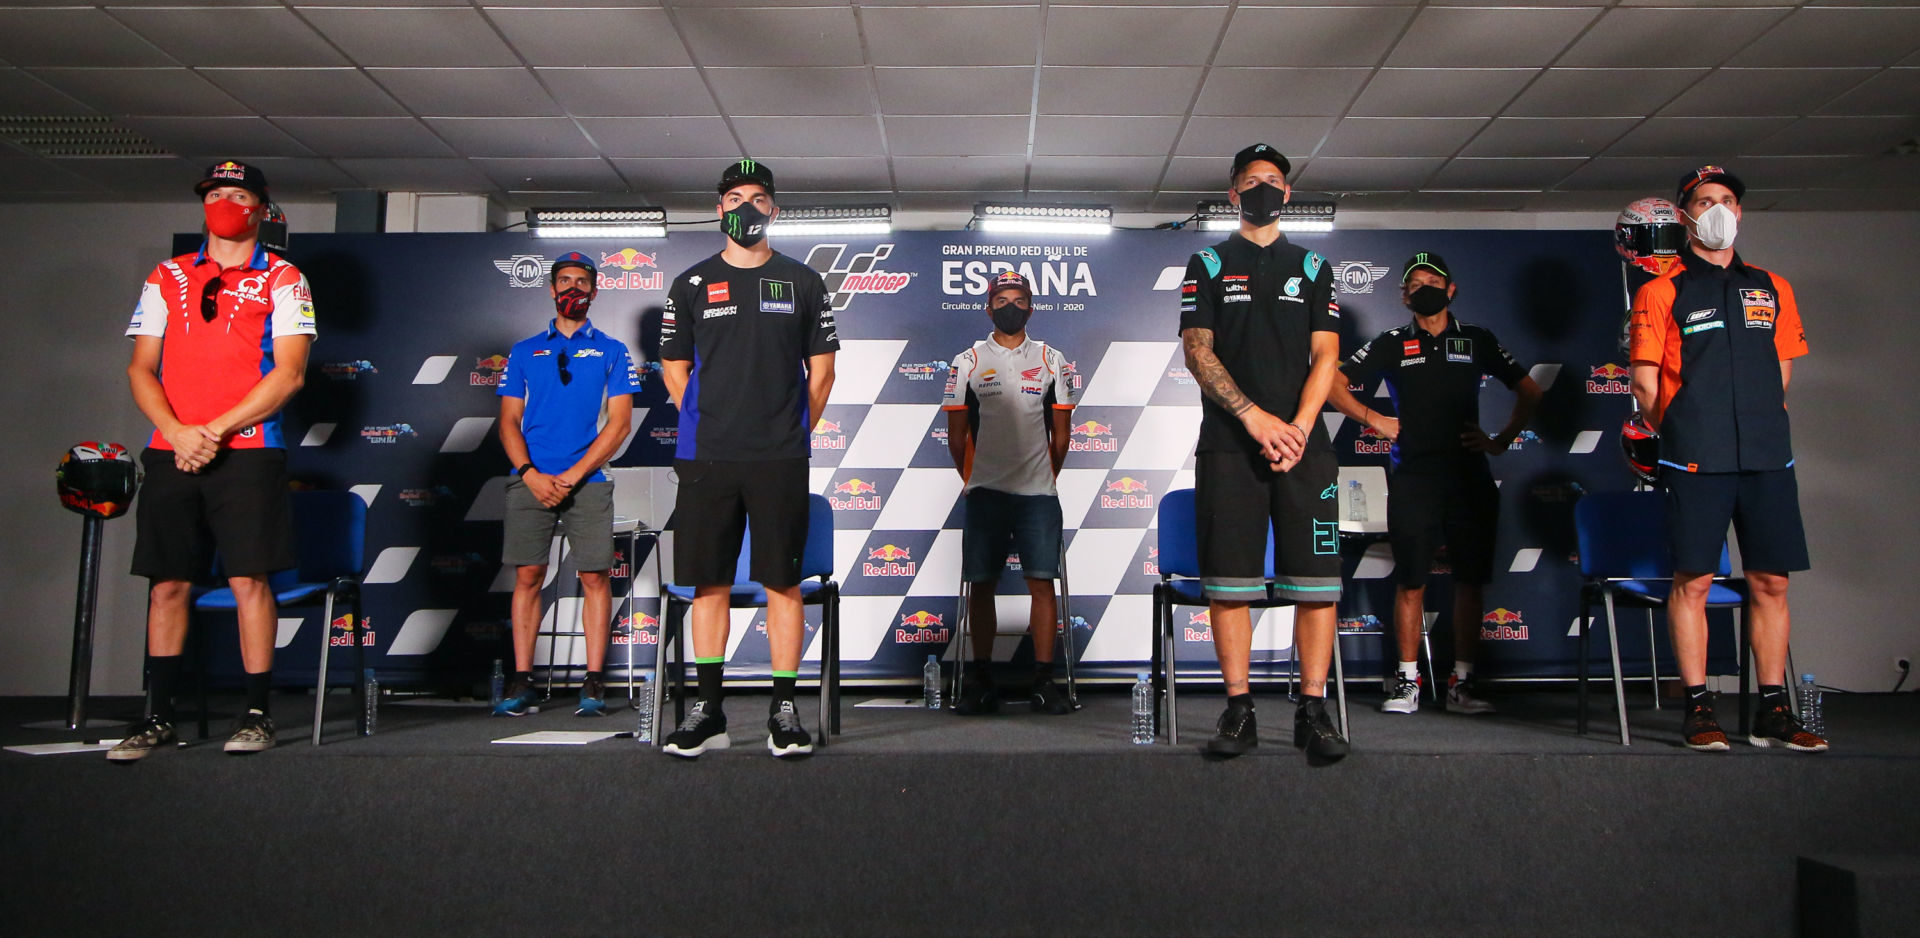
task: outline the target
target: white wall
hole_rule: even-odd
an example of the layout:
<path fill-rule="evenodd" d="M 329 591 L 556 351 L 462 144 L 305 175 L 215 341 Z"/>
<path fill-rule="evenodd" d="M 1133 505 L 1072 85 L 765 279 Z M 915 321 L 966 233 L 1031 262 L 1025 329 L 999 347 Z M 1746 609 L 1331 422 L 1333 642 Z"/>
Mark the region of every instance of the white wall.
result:
<path fill-rule="evenodd" d="M 1920 213 L 1753 213 L 1747 217 L 1739 245 L 1743 255 L 1793 281 L 1814 353 L 1795 367 L 1791 401 L 1800 483 L 1816 569 L 1794 579 L 1797 664 L 1832 685 L 1867 691 L 1890 688 L 1896 655 L 1920 659 L 1920 632 L 1910 624 L 1901 586 L 1920 553 L 1920 493 L 1909 479 L 1920 432 L 1920 321 L 1905 274 L 1920 236 Z M 89 437 L 140 445 L 150 429 L 127 395 L 123 371 L 129 348 L 121 335 L 145 274 L 166 251 L 171 233 L 198 227 L 197 206 L 187 204 L 0 204 L 0 255 L 15 258 L 0 270 L 0 296 L 12 341 L 0 345 L 0 377 L 13 408 L 0 456 L 0 585 L 5 586 L 6 616 L 0 623 L 0 694 L 65 694 L 81 520 L 57 506 L 51 474 L 64 448 Z M 107 524 L 94 677 L 96 693 L 136 693 L 142 652 L 143 583 L 126 575 L 134 524 L 128 517 Z M 1342 223 L 1367 228 L 1606 227 L 1611 215 L 1431 214 L 1356 213 Z M 331 231 L 332 206 L 286 205 L 294 231 Z"/>

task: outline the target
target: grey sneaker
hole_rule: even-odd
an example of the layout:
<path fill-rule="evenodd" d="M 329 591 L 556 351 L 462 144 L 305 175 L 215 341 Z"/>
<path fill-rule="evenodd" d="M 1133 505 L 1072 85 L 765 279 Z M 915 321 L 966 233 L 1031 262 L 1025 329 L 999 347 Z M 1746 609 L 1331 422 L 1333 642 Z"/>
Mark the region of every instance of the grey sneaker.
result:
<path fill-rule="evenodd" d="M 1450 712 L 1474 715 L 1494 712 L 1494 705 L 1474 695 L 1475 683 L 1471 678 L 1462 681 L 1456 674 L 1449 677 L 1449 685 L 1445 703 L 1446 709 Z"/>
<path fill-rule="evenodd" d="M 1417 712 L 1420 706 L 1421 684 L 1418 679 L 1407 677 L 1403 674 L 1397 674 L 1393 690 L 1381 706 L 1382 712 L 1409 714 Z"/>
<path fill-rule="evenodd" d="M 264 751 L 273 747 L 276 741 L 274 725 L 269 716 L 257 710 L 248 710 L 237 722 L 235 731 L 223 747 L 227 754 L 247 754 Z"/>
<path fill-rule="evenodd" d="M 107 752 L 108 762 L 128 763 L 140 760 L 155 752 L 176 748 L 177 738 L 172 725 L 149 717 L 130 726 L 121 741 Z"/>

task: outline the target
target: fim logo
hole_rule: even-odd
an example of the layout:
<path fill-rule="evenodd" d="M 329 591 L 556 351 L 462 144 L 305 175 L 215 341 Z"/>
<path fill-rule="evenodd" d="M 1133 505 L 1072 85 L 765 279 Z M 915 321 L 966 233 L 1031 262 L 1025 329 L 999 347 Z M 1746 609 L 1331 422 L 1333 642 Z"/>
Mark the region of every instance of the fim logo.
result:
<path fill-rule="evenodd" d="M 1211 630 L 1210 611 L 1204 610 L 1190 614 L 1189 622 L 1184 630 L 1184 640 L 1188 642 L 1201 643 L 1210 643 L 1214 640 Z"/>
<path fill-rule="evenodd" d="M 601 255 L 601 271 L 597 277 L 597 288 L 605 290 L 661 290 L 665 286 L 663 273 L 656 269 L 649 273 L 638 272 L 640 268 L 657 268 L 656 255 L 652 255 L 630 248 L 614 253 Z M 623 273 L 612 275 L 605 272 L 606 268 L 618 269 Z"/>
<path fill-rule="evenodd" d="M 836 422 L 823 418 L 816 423 L 812 431 L 811 446 L 812 450 L 846 450 L 847 440 L 842 426 Z"/>
<path fill-rule="evenodd" d="M 888 295 L 899 293 L 907 287 L 913 275 L 909 273 L 887 271 L 877 266 L 891 255 L 894 245 L 890 243 L 876 246 L 873 251 L 857 253 L 847 259 L 847 244 L 817 244 L 809 253 L 806 260 L 808 266 L 821 273 L 833 313 L 845 309 L 855 295 L 870 294 Z"/>
<path fill-rule="evenodd" d="M 1070 452 L 1095 452 L 1110 453 L 1118 451 L 1118 441 L 1111 426 L 1090 419 L 1072 427 L 1069 448 Z"/>
<path fill-rule="evenodd" d="M 377 374 L 378 370 L 369 360 L 356 360 L 358 361 L 326 363 L 321 366 L 322 373 L 331 379 L 352 381 L 357 379 L 361 374 Z"/>
<path fill-rule="evenodd" d="M 530 288 L 539 286 L 546 282 L 547 260 L 540 254 L 518 254 L 506 259 L 494 259 L 493 264 L 499 271 L 507 276 L 511 285 L 516 288 Z"/>
<path fill-rule="evenodd" d="M 1146 483 L 1124 475 L 1122 478 L 1106 483 L 1105 491 L 1100 494 L 1100 507 L 1110 509 L 1144 509 L 1152 507 L 1153 502 L 1149 487 Z"/>
<path fill-rule="evenodd" d="M 416 432 L 409 424 L 402 423 L 393 425 L 364 427 L 359 433 L 363 439 L 372 444 L 396 444 L 401 438 L 417 436 Z"/>
<path fill-rule="evenodd" d="M 951 628 L 944 626 L 942 616 L 922 610 L 909 614 L 903 614 L 893 636 L 897 644 L 946 644 L 951 638 Z"/>
<path fill-rule="evenodd" d="M 1335 279 L 1340 292 L 1351 294 L 1368 294 L 1373 292 L 1375 283 L 1389 272 L 1388 267 L 1376 265 L 1369 261 L 1361 260 L 1343 262 L 1335 269 Z"/>
<path fill-rule="evenodd" d="M 333 618 L 330 626 L 329 645 L 351 647 L 354 643 L 355 624 L 351 613 Z M 373 646 L 376 642 L 372 617 L 367 617 L 361 624 L 361 636 L 359 640 L 362 646 Z"/>
<path fill-rule="evenodd" d="M 912 562 L 910 549 L 897 546 L 889 543 L 870 551 L 867 560 L 862 565 L 862 574 L 871 577 L 885 577 L 914 576 L 917 572 L 917 563 Z"/>
<path fill-rule="evenodd" d="M 615 645 L 657 645 L 659 620 L 655 616 L 643 613 L 623 617 L 612 630 L 611 643 Z"/>
<path fill-rule="evenodd" d="M 1528 639 L 1528 628 L 1524 623 L 1522 612 L 1501 607 L 1485 614 L 1480 635 L 1482 641 L 1524 641 Z"/>
<path fill-rule="evenodd" d="M 896 370 L 897 374 L 910 381 L 932 381 L 951 370 L 951 364 L 946 361 L 932 361 L 916 363 L 902 363 L 897 365 Z"/>
<path fill-rule="evenodd" d="M 828 497 L 831 507 L 835 510 L 877 511 L 882 507 L 883 499 L 875 485 L 857 478 L 853 478 L 836 485 L 833 490 L 835 494 L 849 496 L 845 498 Z"/>
<path fill-rule="evenodd" d="M 477 386 L 493 387 L 498 386 L 508 366 L 508 356 L 498 354 L 477 359 L 470 374 L 470 386 Z"/>
<path fill-rule="evenodd" d="M 1359 454 L 1382 454 L 1391 453 L 1394 443 L 1372 428 L 1362 425 L 1354 443 L 1354 453 Z"/>
<path fill-rule="evenodd" d="M 1141 569 L 1142 574 L 1158 578 L 1160 572 L 1158 560 L 1159 552 L 1157 546 L 1150 547 L 1146 559 L 1142 562 Z"/>
<path fill-rule="evenodd" d="M 1586 383 L 1586 392 L 1590 394 L 1600 394 L 1623 395 L 1631 393 L 1629 380 L 1631 373 L 1628 369 L 1618 364 L 1608 363 L 1591 367 L 1589 379 Z"/>

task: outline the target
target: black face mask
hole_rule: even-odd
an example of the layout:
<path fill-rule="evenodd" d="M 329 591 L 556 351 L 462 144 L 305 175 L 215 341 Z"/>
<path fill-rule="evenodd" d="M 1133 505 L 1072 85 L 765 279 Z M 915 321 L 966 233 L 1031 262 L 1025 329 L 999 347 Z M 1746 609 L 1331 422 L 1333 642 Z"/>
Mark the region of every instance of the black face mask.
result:
<path fill-rule="evenodd" d="M 752 202 L 743 202 L 722 215 L 720 228 L 728 238 L 744 248 L 752 248 L 764 239 L 766 226 L 770 218 L 768 214 L 761 212 Z"/>
<path fill-rule="evenodd" d="M 1431 316 L 1449 307 L 1451 299 L 1446 289 L 1426 284 L 1417 289 L 1407 298 L 1406 305 L 1416 314 L 1422 316 Z"/>
<path fill-rule="evenodd" d="M 996 330 L 1008 336 L 1021 334 L 1031 315 L 1031 310 L 1012 303 L 990 308 L 990 315 Z"/>
<path fill-rule="evenodd" d="M 1287 194 L 1280 188 L 1267 183 L 1260 183 L 1248 189 L 1239 192 L 1241 218 L 1257 226 L 1263 227 L 1270 224 L 1278 218 L 1286 202 Z"/>

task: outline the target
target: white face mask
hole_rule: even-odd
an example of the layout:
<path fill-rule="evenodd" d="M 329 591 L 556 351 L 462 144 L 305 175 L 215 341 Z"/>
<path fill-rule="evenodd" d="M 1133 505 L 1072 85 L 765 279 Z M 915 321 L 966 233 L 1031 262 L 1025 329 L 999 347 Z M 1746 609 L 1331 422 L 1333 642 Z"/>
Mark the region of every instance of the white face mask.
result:
<path fill-rule="evenodd" d="M 1695 226 L 1694 236 L 1706 249 L 1718 251 L 1732 247 L 1737 235 L 1738 219 L 1734 212 L 1723 203 L 1713 205 L 1698 216 L 1688 216 Z"/>

